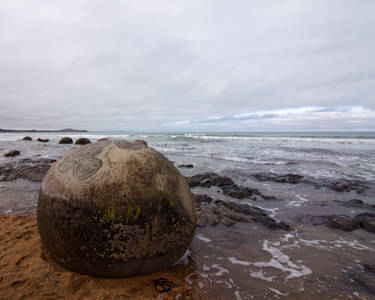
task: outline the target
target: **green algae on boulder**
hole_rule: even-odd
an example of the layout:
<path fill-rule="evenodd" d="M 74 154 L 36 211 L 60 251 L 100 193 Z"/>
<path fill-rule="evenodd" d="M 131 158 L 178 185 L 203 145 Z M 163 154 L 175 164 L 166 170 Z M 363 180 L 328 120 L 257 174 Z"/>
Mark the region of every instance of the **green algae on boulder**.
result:
<path fill-rule="evenodd" d="M 119 140 L 97 142 L 77 148 L 56 162 L 50 169 L 44 179 L 39 197 L 37 212 L 39 230 L 43 246 L 54 260 L 63 266 L 75 272 L 100 277 L 127 277 L 155 271 L 169 267 L 178 261 L 185 253 L 193 237 L 196 223 L 193 198 L 186 180 L 167 158 L 152 148 L 140 143 Z"/>

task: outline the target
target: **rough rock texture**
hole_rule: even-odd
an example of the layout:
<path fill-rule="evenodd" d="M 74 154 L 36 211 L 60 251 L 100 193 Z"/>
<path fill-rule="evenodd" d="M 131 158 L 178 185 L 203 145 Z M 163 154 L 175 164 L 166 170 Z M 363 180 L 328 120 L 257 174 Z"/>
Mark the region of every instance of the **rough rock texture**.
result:
<path fill-rule="evenodd" d="M 207 172 L 208 173 L 199 174 L 192 176 L 188 178 L 188 182 L 191 187 L 197 187 L 195 186 L 205 187 L 209 187 L 216 186 L 221 188 L 224 195 L 229 196 L 233 198 L 240 199 L 248 198 L 256 201 L 259 200 L 278 200 L 273 196 L 268 196 L 263 194 L 257 189 L 250 188 L 246 187 L 242 187 L 235 184 L 233 180 L 229 177 L 220 175 L 215 173 Z"/>
<path fill-rule="evenodd" d="M 207 187 L 216 186 L 220 187 L 228 185 L 234 185 L 234 183 L 232 179 L 228 177 L 224 176 L 221 176 L 215 173 L 207 172 L 208 173 L 194 175 L 188 179 L 188 182 L 191 187 L 199 186 L 203 187 Z"/>
<path fill-rule="evenodd" d="M 60 139 L 59 144 L 72 144 L 73 142 L 72 138 L 68 137 L 64 137 Z"/>
<path fill-rule="evenodd" d="M 4 154 L 4 157 L 12 157 L 17 156 L 21 154 L 20 151 L 16 150 L 12 150 Z"/>
<path fill-rule="evenodd" d="M 37 209 L 38 224 L 42 242 L 54 260 L 69 269 L 79 273 L 102 277 L 126 277 L 154 271 L 170 266 L 184 254 L 192 239 L 195 227 L 195 213 L 193 199 L 188 185 L 185 179 L 168 159 L 153 149 L 142 144 L 123 140 L 98 142 L 75 149 L 56 162 L 49 170 L 42 184 Z"/>
<path fill-rule="evenodd" d="M 21 178 L 31 180 L 29 181 L 41 182 L 51 165 L 56 160 L 50 159 L 43 158 L 39 159 L 22 159 L 17 162 L 13 162 L 1 165 L 0 168 L 0 181 L 10 181 L 15 180 Z"/>
<path fill-rule="evenodd" d="M 227 202 L 220 200 L 214 200 L 206 194 L 195 194 L 194 197 L 197 204 L 197 227 L 204 227 L 209 225 L 214 226 L 218 224 L 222 224 L 226 226 L 233 226 L 236 222 L 255 223 L 259 223 L 270 229 L 276 229 L 289 230 L 290 226 L 284 222 L 277 221 L 270 216 L 263 209 L 245 204 L 240 204 L 233 202 Z"/>
<path fill-rule="evenodd" d="M 358 180 L 354 179 L 350 180 L 342 178 L 343 179 L 334 179 L 334 180 L 326 178 L 314 178 L 300 175 L 296 174 L 278 174 L 270 172 L 268 173 L 256 173 L 251 176 L 260 181 L 270 181 L 279 183 L 298 184 L 302 183 L 312 185 L 316 188 L 326 188 L 338 192 L 347 192 L 354 191 L 358 194 L 365 192 L 368 188 L 365 182 Z"/>
<path fill-rule="evenodd" d="M 38 138 L 37 141 L 40 142 L 46 143 L 49 142 L 49 139 L 46 139 Z"/>
<path fill-rule="evenodd" d="M 146 141 L 141 139 L 137 139 L 139 140 L 135 140 L 135 142 L 143 144 L 147 146 L 148 145 Z"/>
<path fill-rule="evenodd" d="M 80 138 L 76 140 L 75 144 L 80 145 L 84 145 L 89 144 L 92 142 L 87 138 Z"/>
<path fill-rule="evenodd" d="M 28 136 L 26 136 L 22 139 L 25 141 L 32 141 L 32 138 Z"/>

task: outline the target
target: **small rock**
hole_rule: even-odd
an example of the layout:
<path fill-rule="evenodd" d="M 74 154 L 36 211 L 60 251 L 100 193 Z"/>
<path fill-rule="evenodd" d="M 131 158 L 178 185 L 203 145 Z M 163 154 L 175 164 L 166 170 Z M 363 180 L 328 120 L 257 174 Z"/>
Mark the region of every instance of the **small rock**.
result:
<path fill-rule="evenodd" d="M 89 144 L 92 142 L 87 138 L 80 138 L 76 140 L 75 144 L 80 145 L 84 145 Z"/>
<path fill-rule="evenodd" d="M 226 176 L 221 176 L 215 173 L 210 172 L 206 172 L 208 173 L 194 175 L 188 179 L 188 182 L 191 187 L 200 186 L 205 187 L 218 186 L 220 187 L 228 185 L 234 185 L 234 183 L 232 179 Z"/>
<path fill-rule="evenodd" d="M 358 228 L 355 224 L 352 219 L 351 219 L 347 216 L 331 216 L 330 219 L 328 226 L 335 229 L 340 229 L 344 231 L 350 231 L 354 230 Z"/>
<path fill-rule="evenodd" d="M 60 139 L 59 144 L 72 144 L 73 142 L 72 138 L 68 137 L 64 137 Z"/>
<path fill-rule="evenodd" d="M 178 167 L 183 168 L 194 168 L 194 165 L 190 164 L 181 164 L 183 165 L 179 165 Z"/>
<path fill-rule="evenodd" d="M 369 232 L 375 233 L 375 214 L 371 213 L 361 213 L 363 214 L 356 215 L 353 220 L 353 224 L 354 223 L 359 227 Z"/>
<path fill-rule="evenodd" d="M 23 140 L 28 141 L 32 141 L 32 138 L 28 136 L 25 136 L 23 139 Z"/>
<path fill-rule="evenodd" d="M 108 141 L 110 139 L 106 138 L 101 138 L 96 141 Z"/>
<path fill-rule="evenodd" d="M 46 143 L 49 142 L 49 139 L 44 139 L 38 138 L 37 141 L 40 142 Z"/>
<path fill-rule="evenodd" d="M 227 196 L 229 196 L 233 198 L 241 199 L 245 198 L 249 198 L 254 195 L 261 195 L 261 193 L 256 189 L 251 189 L 246 187 L 242 187 L 234 185 L 232 186 L 227 186 L 223 188 L 223 194 Z"/>
<path fill-rule="evenodd" d="M 4 157 L 12 157 L 17 156 L 21 154 L 20 151 L 16 150 L 12 150 L 4 154 Z"/>

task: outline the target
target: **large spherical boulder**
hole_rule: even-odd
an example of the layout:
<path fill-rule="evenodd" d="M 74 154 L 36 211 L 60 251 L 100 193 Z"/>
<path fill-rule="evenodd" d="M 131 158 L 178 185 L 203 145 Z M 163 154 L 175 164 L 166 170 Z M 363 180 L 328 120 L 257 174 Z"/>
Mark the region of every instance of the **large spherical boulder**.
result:
<path fill-rule="evenodd" d="M 196 220 L 193 198 L 186 180 L 168 159 L 154 149 L 140 143 L 119 140 L 97 142 L 77 148 L 53 164 L 43 181 L 39 197 L 37 212 L 38 224 L 42 244 L 53 259 L 64 267 L 76 272 L 101 277 L 126 277 L 156 271 L 173 265 L 184 255 L 193 237 Z"/>

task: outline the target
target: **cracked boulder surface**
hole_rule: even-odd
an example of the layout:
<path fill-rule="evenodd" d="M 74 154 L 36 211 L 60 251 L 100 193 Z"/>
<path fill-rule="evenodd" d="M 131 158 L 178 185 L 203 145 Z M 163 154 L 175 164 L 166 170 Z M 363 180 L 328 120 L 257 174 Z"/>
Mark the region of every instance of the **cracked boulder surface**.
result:
<path fill-rule="evenodd" d="M 51 257 L 61 265 L 75 272 L 98 277 L 127 277 L 155 271 L 169 267 L 179 260 L 185 253 L 194 235 L 196 216 L 193 198 L 186 180 L 167 158 L 152 148 L 140 143 L 122 140 L 110 141 L 105 140 L 76 148 L 52 165 L 44 179 L 40 192 L 37 211 L 38 225 L 42 243 Z"/>

